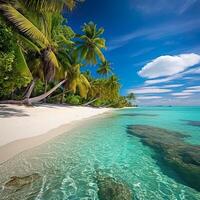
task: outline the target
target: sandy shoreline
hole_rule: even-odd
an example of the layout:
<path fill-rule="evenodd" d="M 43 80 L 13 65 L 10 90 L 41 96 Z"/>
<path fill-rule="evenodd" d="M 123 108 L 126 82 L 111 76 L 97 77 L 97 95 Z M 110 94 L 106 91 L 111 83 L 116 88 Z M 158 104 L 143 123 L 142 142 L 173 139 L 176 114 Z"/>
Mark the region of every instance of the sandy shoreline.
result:
<path fill-rule="evenodd" d="M 49 140 L 58 135 L 68 131 L 77 126 L 78 122 L 102 114 L 111 110 L 107 108 L 96 108 L 76 106 L 48 105 L 44 105 L 33 107 L 29 107 L 13 105 L 0 105 L 0 164 L 11 158 L 15 155 L 27 149 L 32 148 L 41 144 Z"/>

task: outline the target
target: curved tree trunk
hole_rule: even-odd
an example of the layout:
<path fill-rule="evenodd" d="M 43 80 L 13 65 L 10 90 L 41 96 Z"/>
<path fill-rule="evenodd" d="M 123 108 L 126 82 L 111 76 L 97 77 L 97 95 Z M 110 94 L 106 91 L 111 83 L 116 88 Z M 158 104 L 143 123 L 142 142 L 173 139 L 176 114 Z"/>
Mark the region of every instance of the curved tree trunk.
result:
<path fill-rule="evenodd" d="M 31 95 L 35 85 L 36 80 L 34 79 L 31 83 L 29 87 L 27 92 L 24 97 L 26 98 L 24 99 L 30 98 Z"/>
<path fill-rule="evenodd" d="M 108 108 L 116 104 L 117 103 L 110 103 L 112 104 L 104 105 L 104 108 Z"/>
<path fill-rule="evenodd" d="M 48 92 L 47 91 L 48 84 L 46 79 L 45 81 L 45 89 L 44 93 Z M 45 96 L 44 101 L 46 104 L 46 98 Z"/>
<path fill-rule="evenodd" d="M 90 105 L 92 103 L 99 99 L 100 98 L 96 98 L 82 105 L 85 106 Z"/>
<path fill-rule="evenodd" d="M 21 105 L 23 104 L 28 105 L 32 105 L 32 103 L 36 103 L 39 102 L 50 95 L 52 93 L 63 84 L 66 80 L 64 80 L 62 81 L 52 88 L 52 89 L 45 93 L 39 96 L 31 98 L 26 98 L 20 101 L 14 100 L 10 100 L 0 101 L 0 104 L 17 104 Z"/>
<path fill-rule="evenodd" d="M 63 92 L 56 95 L 49 97 L 52 98 L 50 99 L 55 98 L 59 96 L 63 95 L 63 93 Z M 65 94 L 71 91 L 72 90 L 66 90 L 64 93 Z"/>
<path fill-rule="evenodd" d="M 29 99 L 29 101 L 32 105 L 32 103 L 36 103 L 39 102 L 47 97 L 52 93 L 63 84 L 66 80 L 64 80 L 62 81 L 55 86 L 47 92 L 39 96 L 35 97 Z"/>
<path fill-rule="evenodd" d="M 61 100 L 61 104 L 63 104 L 65 96 L 65 90 L 63 90 Z"/>

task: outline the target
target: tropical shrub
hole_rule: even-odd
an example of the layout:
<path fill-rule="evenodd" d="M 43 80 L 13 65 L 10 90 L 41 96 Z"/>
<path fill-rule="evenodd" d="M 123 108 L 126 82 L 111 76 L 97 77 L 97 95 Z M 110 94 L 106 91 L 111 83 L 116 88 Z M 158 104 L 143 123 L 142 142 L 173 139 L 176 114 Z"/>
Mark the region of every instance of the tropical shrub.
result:
<path fill-rule="evenodd" d="M 66 103 L 74 105 L 78 105 L 82 104 L 82 98 L 78 95 L 69 95 L 71 96 L 67 96 L 65 102 L 66 100 Z"/>
<path fill-rule="evenodd" d="M 19 70 L 16 66 L 18 61 L 17 58 L 17 53 L 18 53 L 16 45 L 17 43 L 16 39 L 10 28 L 4 23 L 2 19 L 0 19 L 0 98 L 4 98 L 8 97 L 17 89 L 21 88 L 25 86 L 30 82 L 30 78 L 24 77 L 21 74 Z"/>

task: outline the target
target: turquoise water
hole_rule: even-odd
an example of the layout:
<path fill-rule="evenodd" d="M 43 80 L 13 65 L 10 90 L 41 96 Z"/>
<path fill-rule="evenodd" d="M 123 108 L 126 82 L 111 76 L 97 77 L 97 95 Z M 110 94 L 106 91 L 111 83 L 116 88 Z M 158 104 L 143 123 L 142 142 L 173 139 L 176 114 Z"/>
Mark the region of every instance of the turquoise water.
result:
<path fill-rule="evenodd" d="M 185 141 L 194 144 L 200 144 L 200 127 L 196 126 L 187 125 L 184 120 L 193 120 L 200 121 L 200 107 L 140 107 L 142 108 L 117 110 L 110 114 L 106 114 L 100 118 L 88 121 L 68 133 L 64 133 L 52 140 L 36 148 L 24 152 L 16 156 L 12 159 L 0 166 L 0 199 L 5 200 L 62 200 L 93 200 L 98 199 L 97 193 L 98 189 L 96 181 L 96 169 L 102 174 L 111 176 L 128 185 L 134 195 L 134 199 L 143 200 L 196 200 L 200 199 L 200 193 L 184 184 L 180 177 L 170 168 L 162 163 L 158 163 L 155 159 L 155 152 L 150 148 L 142 144 L 139 138 L 133 136 L 129 136 L 126 131 L 126 125 L 145 124 L 165 128 L 174 131 L 178 131 L 191 136 Z M 38 172 L 43 178 L 20 190 L 14 191 L 6 189 L 2 185 L 12 176 L 23 176 Z"/>

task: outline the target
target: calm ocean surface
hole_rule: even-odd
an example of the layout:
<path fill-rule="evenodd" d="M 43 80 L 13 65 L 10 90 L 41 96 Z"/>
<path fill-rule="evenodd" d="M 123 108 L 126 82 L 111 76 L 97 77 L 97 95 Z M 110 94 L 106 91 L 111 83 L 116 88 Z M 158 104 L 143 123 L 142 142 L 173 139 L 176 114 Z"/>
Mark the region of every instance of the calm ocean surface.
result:
<path fill-rule="evenodd" d="M 200 121 L 200 107 L 143 107 L 134 109 L 124 109 L 115 111 L 111 114 L 106 114 L 102 117 L 86 122 L 68 133 L 63 134 L 46 143 L 35 148 L 22 153 L 0 166 L 0 199 L 3 200 L 65 200 L 91 200 L 98 199 L 97 191 L 96 174 L 97 169 L 101 174 L 114 177 L 121 182 L 125 183 L 133 192 L 135 199 L 142 200 L 200 200 L 200 192 L 199 192 L 185 185 L 179 176 L 168 166 L 155 160 L 155 153 L 153 149 L 146 146 L 141 143 L 139 138 L 127 134 L 126 129 L 127 125 L 132 125 L 137 124 L 154 126 L 180 132 L 192 136 L 185 139 L 188 143 L 200 145 L 200 127 L 187 124 L 185 120 Z M 30 185 L 16 191 L 6 189 L 2 186 L 12 176 L 24 176 L 39 172 L 42 178 Z"/>

